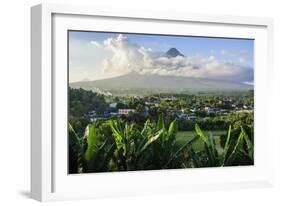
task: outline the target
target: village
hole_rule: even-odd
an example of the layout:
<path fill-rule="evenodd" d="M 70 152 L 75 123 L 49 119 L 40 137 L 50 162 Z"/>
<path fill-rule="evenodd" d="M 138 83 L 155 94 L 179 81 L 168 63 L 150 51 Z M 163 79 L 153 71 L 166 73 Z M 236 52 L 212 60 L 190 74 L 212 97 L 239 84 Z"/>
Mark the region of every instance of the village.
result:
<path fill-rule="evenodd" d="M 142 103 L 135 105 L 132 104 L 124 98 L 123 101 L 116 102 L 112 102 L 108 103 L 104 111 L 99 113 L 95 110 L 91 110 L 86 113 L 85 117 L 89 119 L 90 122 L 94 122 L 100 120 L 107 120 L 113 118 L 127 117 L 136 114 L 141 115 L 145 117 L 154 116 L 155 111 L 158 113 L 164 113 L 167 115 L 174 115 L 177 119 L 195 122 L 198 117 L 203 117 L 226 116 L 230 114 L 241 113 L 253 113 L 253 105 L 237 103 L 235 99 L 228 98 L 228 99 L 223 98 L 217 102 L 219 104 L 210 104 L 207 98 L 202 98 L 200 102 L 196 102 L 189 104 L 187 100 L 185 105 L 180 105 L 178 97 L 171 96 L 171 97 L 160 98 L 155 98 L 151 101 L 146 101 L 138 97 L 133 97 Z"/>

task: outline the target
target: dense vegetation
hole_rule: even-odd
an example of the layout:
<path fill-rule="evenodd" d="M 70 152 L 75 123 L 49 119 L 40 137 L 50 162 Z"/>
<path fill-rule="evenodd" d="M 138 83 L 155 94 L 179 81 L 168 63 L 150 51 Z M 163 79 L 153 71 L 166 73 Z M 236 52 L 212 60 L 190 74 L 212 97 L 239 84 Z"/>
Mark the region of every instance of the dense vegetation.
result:
<path fill-rule="evenodd" d="M 239 95 L 225 95 L 211 96 L 207 95 L 167 94 L 149 95 L 141 97 L 108 96 L 81 89 L 69 89 L 69 173 L 78 173 L 143 170 L 189 168 L 245 165 L 253 165 L 254 142 L 253 123 L 253 92 L 245 93 Z M 118 109 L 132 109 L 128 114 L 118 114 Z M 219 135 L 214 135 L 215 131 L 220 131 Z M 193 136 L 187 137 L 187 132 Z"/>
<path fill-rule="evenodd" d="M 103 96 L 93 92 L 81 89 L 69 89 L 69 115 L 72 117 L 81 117 L 89 111 L 91 110 L 95 110 L 99 113 L 101 113 L 105 110 L 106 106 L 106 104 L 105 100 Z"/>
<path fill-rule="evenodd" d="M 69 123 L 71 164 L 69 169 L 70 173 L 104 172 L 109 171 L 121 171 L 144 170 L 182 168 L 190 168 L 241 165 L 246 165 L 253 164 L 253 143 L 246 131 L 241 126 L 237 137 L 235 136 L 237 131 L 230 126 L 226 136 L 226 141 L 221 145 L 222 151 L 218 150 L 215 140 L 212 135 L 206 136 L 197 124 L 195 125 L 196 135 L 190 140 L 179 146 L 176 145 L 176 121 L 173 121 L 168 128 L 165 126 L 163 115 L 160 115 L 156 124 L 147 120 L 143 128 L 139 128 L 135 123 L 130 124 L 117 120 L 109 120 L 99 125 L 95 124 L 87 125 L 84 135 L 80 137 Z M 204 150 L 200 151 L 195 151 L 192 146 L 196 141 L 200 141 L 204 146 Z"/>

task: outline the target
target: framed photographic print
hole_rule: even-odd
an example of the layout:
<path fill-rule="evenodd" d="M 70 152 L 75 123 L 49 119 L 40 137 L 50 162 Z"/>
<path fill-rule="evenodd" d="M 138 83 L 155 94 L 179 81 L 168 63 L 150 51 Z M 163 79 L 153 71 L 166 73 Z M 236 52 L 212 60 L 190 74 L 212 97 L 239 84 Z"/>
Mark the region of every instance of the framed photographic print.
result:
<path fill-rule="evenodd" d="M 32 170 L 31 192 L 33 198 L 42 201 L 172 192 L 204 191 L 205 190 L 272 186 L 272 134 L 270 130 L 267 112 L 270 105 L 270 96 L 272 72 L 272 19 L 262 18 L 200 15 L 179 13 L 153 13 L 141 11 L 127 11 L 44 4 L 33 7 L 31 11 L 32 65 Z"/>

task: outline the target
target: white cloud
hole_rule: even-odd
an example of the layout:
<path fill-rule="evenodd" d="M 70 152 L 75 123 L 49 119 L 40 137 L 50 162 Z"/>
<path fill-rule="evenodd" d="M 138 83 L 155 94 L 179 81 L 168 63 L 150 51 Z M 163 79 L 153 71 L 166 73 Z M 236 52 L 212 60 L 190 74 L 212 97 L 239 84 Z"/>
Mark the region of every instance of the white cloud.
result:
<path fill-rule="evenodd" d="M 110 58 L 112 54 L 111 52 L 106 51 L 103 45 L 97 42 L 95 42 L 99 44 L 96 44 L 92 42 L 74 39 L 69 40 L 69 78 L 70 82 L 80 81 L 85 79 L 89 79 L 91 80 L 96 78 L 97 77 L 97 73 L 99 73 L 98 68 L 100 68 L 103 66 L 101 60 L 99 59 Z"/>
<path fill-rule="evenodd" d="M 101 46 L 99 42 L 95 41 L 91 41 L 90 43 L 95 46 L 98 47 L 100 47 Z"/>
<path fill-rule="evenodd" d="M 101 51 L 107 52 L 108 56 L 101 58 L 103 62 L 99 65 L 99 69 L 95 68 L 95 77 L 92 79 L 99 79 L 123 75 L 134 71 L 143 74 L 171 75 L 172 76 L 181 76 L 199 78 L 224 79 L 229 80 L 238 80 L 242 82 L 247 81 L 252 81 L 244 77 L 246 73 L 250 71 L 252 73 L 253 71 L 232 63 L 222 61 L 214 56 L 205 57 L 195 56 L 187 56 L 185 57 L 179 56 L 172 58 L 164 57 L 164 53 L 154 52 L 151 48 L 147 48 L 132 42 L 124 35 L 120 34 L 117 38 L 109 38 L 102 42 L 90 41 L 91 45 L 97 49 L 92 50 L 88 48 L 86 52 L 96 52 L 90 54 L 95 57 L 98 48 Z M 243 63 L 243 57 L 244 53 L 239 53 L 233 54 L 228 51 L 222 50 L 220 54 L 227 55 L 234 55 L 238 57 L 240 54 L 241 61 L 239 62 Z M 88 64 L 88 69 L 92 69 L 91 68 Z M 83 62 L 79 61 L 82 65 Z"/>
<path fill-rule="evenodd" d="M 249 55 L 248 54 L 246 51 L 235 51 L 221 50 L 221 54 L 225 56 L 227 56 L 238 60 L 241 64 L 245 63 L 248 58 Z"/>

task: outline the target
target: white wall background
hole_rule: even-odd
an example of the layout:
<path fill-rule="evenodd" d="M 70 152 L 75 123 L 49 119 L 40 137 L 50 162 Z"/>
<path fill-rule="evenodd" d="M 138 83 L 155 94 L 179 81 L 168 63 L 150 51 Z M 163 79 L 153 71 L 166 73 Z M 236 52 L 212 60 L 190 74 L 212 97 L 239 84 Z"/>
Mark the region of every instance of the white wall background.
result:
<path fill-rule="evenodd" d="M 230 1 L 222 0 L 202 1 L 204 0 L 169 0 L 171 1 L 157 0 L 76 0 L 39 1 L 35 0 L 7 0 L 1 2 L 0 13 L 0 88 L 0 174 L 0 205 L 35 205 L 39 203 L 29 198 L 30 162 L 30 80 L 30 6 L 43 2 L 64 3 L 78 4 L 97 6 L 104 6 L 116 8 L 131 8 L 144 10 L 189 12 L 196 13 L 237 15 L 242 16 L 250 16 L 273 17 L 275 22 L 274 39 L 275 78 L 274 81 L 276 88 L 275 100 L 276 102 L 276 107 L 272 109 L 272 129 L 276 130 L 275 145 L 275 178 L 276 187 L 269 189 L 258 189 L 231 191 L 220 191 L 172 195 L 162 195 L 108 199 L 90 200 L 79 202 L 60 202 L 54 204 L 69 205 L 75 205 L 79 204 L 88 205 L 174 205 L 246 205 L 281 205 L 281 200 L 280 196 L 281 192 L 280 176 L 281 172 L 281 140 L 280 124 L 281 86 L 280 88 L 281 77 L 279 57 L 281 59 L 281 18 L 280 7 L 277 0 L 262 0 L 258 1 L 234 0 Z"/>

